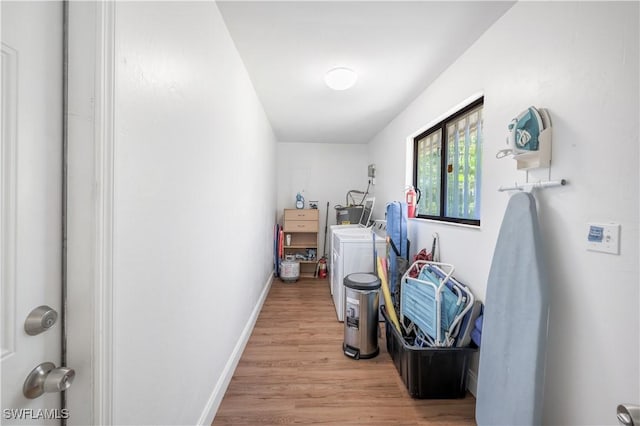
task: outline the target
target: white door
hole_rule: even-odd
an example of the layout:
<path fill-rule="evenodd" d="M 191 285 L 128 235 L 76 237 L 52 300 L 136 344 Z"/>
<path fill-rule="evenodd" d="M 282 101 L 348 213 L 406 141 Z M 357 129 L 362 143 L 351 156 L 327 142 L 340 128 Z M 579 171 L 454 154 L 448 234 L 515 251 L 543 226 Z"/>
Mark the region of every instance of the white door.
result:
<path fill-rule="evenodd" d="M 23 385 L 27 376 L 35 367 L 44 362 L 51 362 L 59 367 L 61 355 L 61 332 L 60 321 L 48 330 L 33 336 L 25 333 L 25 319 L 34 308 L 45 304 L 60 313 L 61 305 L 61 254 L 62 92 L 62 7 L 60 2 L 2 2 L 0 6 L 2 35 L 2 149 L 0 181 L 2 201 L 0 210 L 2 241 L 0 256 L 1 301 L 0 308 L 2 387 L 1 399 L 3 423 L 58 424 L 59 420 L 45 418 L 60 417 L 60 393 L 47 393 L 35 399 L 28 399 L 23 394 Z"/>

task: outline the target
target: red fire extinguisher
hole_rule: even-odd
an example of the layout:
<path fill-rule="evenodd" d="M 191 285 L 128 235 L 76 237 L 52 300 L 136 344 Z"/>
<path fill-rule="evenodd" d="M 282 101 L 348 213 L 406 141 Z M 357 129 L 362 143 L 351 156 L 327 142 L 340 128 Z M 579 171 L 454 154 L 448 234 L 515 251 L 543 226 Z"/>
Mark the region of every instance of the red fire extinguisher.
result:
<path fill-rule="evenodd" d="M 326 278 L 327 276 L 327 271 L 326 260 L 324 257 L 319 260 L 319 278 Z"/>
<path fill-rule="evenodd" d="M 406 201 L 408 208 L 408 217 L 413 218 L 417 217 L 417 205 L 420 199 L 420 191 L 416 189 L 412 186 L 408 186 L 406 193 Z"/>

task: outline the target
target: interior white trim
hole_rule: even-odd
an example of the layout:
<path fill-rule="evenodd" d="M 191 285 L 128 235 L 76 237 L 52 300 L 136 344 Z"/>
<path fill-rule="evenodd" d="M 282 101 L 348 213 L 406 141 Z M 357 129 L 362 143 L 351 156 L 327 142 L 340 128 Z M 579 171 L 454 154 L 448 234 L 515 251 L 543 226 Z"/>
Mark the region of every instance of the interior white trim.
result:
<path fill-rule="evenodd" d="M 476 374 L 473 370 L 469 369 L 468 368 L 467 375 L 468 373 L 467 380 L 467 389 L 475 398 L 477 395 L 477 383 L 478 379 Z"/>
<path fill-rule="evenodd" d="M 273 272 L 272 272 L 264 287 L 262 292 L 230 356 L 220 377 L 215 385 L 206 405 L 200 417 L 197 422 L 198 425 L 209 425 L 212 423 L 237 366 L 250 337 L 260 312 L 271 287 L 273 280 Z"/>
<path fill-rule="evenodd" d="M 96 53 L 95 151 L 96 204 L 95 209 L 96 218 L 95 241 L 95 286 L 94 361 L 94 401 L 93 424 L 113 424 L 114 415 L 113 396 L 113 286 L 114 176 L 114 159 L 115 79 L 115 12 L 116 2 L 99 2 L 97 10 Z"/>
<path fill-rule="evenodd" d="M 0 148 L 0 293 L 0 325 L 2 329 L 2 339 L 0 343 L 1 359 L 5 359 L 15 352 L 15 341 L 16 319 L 15 315 L 16 295 L 16 221 L 17 157 L 16 135 L 17 123 L 17 95 L 16 91 L 18 75 L 17 69 L 18 63 L 18 52 L 6 44 L 2 42 L 2 67 L 0 95 L 2 102 L 2 144 Z"/>

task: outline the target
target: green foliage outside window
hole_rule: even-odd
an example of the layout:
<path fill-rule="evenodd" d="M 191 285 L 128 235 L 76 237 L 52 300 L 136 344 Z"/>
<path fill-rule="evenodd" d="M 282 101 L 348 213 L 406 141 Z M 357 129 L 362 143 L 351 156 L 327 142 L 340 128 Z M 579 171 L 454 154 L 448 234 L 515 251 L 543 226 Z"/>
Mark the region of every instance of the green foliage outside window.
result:
<path fill-rule="evenodd" d="M 480 224 L 480 195 L 482 152 L 482 128 L 483 116 L 482 99 L 467 107 L 414 139 L 414 184 L 423 192 L 418 207 L 418 216 L 473 224 Z"/>

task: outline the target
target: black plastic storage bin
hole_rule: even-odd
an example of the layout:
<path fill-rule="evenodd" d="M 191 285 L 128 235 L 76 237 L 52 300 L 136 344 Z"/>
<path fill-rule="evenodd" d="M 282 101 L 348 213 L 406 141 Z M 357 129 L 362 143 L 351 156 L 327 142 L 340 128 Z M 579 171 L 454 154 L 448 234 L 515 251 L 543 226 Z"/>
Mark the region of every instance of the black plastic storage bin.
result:
<path fill-rule="evenodd" d="M 445 399 L 464 398 L 466 394 L 467 372 L 471 355 L 478 350 L 472 347 L 456 348 L 419 348 L 408 345 L 400 334 L 389 320 L 384 305 L 380 309 L 385 321 L 386 347 L 411 397 L 419 399 Z"/>

